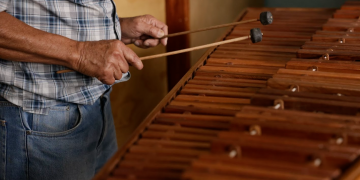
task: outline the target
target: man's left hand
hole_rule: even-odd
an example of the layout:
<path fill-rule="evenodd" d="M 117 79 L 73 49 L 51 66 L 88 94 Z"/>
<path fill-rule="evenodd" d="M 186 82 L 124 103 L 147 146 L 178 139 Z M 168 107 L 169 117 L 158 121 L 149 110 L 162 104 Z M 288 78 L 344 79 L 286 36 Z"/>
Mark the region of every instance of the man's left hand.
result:
<path fill-rule="evenodd" d="M 125 44 L 129 44 L 133 43 L 137 46 L 143 48 L 154 47 L 161 43 L 165 46 L 167 45 L 167 38 L 161 39 L 155 39 L 160 38 L 168 34 L 168 28 L 166 24 L 158 20 L 150 15 L 144 15 L 140 16 L 128 18 L 120 18 L 121 28 L 122 34 L 121 41 L 125 43 Z"/>

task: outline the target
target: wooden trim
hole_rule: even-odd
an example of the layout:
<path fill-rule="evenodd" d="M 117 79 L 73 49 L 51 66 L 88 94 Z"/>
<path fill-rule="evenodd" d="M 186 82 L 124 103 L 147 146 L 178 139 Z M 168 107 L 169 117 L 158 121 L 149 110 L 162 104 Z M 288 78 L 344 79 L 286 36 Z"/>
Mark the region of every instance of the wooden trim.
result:
<path fill-rule="evenodd" d="M 357 162 L 352 165 L 349 169 L 345 171 L 339 180 L 360 180 L 360 159 L 358 160 L 357 161 Z"/>
<path fill-rule="evenodd" d="M 189 18 L 190 20 L 189 7 L 189 0 L 166 0 L 166 22 L 169 28 L 169 33 L 175 33 L 184 31 L 188 31 L 190 29 L 190 25 Z M 172 89 L 188 70 L 190 69 L 191 65 L 190 57 L 190 53 L 183 53 L 185 54 L 180 54 L 167 57 L 167 64 L 168 86 L 168 90 Z M 168 53 L 169 52 L 187 48 L 190 46 L 190 36 L 188 34 L 180 36 L 174 37 L 168 39 L 168 43 L 166 48 Z"/>
<path fill-rule="evenodd" d="M 162 110 L 170 101 L 174 99 L 178 92 L 183 88 L 186 83 L 193 78 L 193 74 L 202 66 L 204 65 L 209 55 L 218 47 L 209 48 L 199 60 L 182 78 L 163 99 L 154 109 L 147 117 L 137 128 L 132 134 L 126 144 L 110 159 L 94 178 L 94 180 L 100 180 L 107 179 L 111 172 L 116 166 L 120 161 L 124 155 L 128 150 L 139 138 L 141 133 L 143 133 L 152 122 L 157 115 L 162 112 Z M 221 36 L 216 40 L 219 41 L 224 40 L 233 29 L 235 27 L 231 27 Z M 235 21 L 239 21 L 246 15 L 247 9 L 244 9 L 240 14 Z"/>
<path fill-rule="evenodd" d="M 333 12 L 339 9 L 335 8 L 292 8 L 294 7 L 286 8 L 282 8 L 284 7 L 279 8 L 269 7 L 265 8 L 267 7 L 249 7 L 248 10 L 253 10 L 270 11 L 299 11 L 297 12 L 306 11 L 312 11 L 316 12 L 319 11 L 323 12 L 327 11 L 329 12 Z"/>

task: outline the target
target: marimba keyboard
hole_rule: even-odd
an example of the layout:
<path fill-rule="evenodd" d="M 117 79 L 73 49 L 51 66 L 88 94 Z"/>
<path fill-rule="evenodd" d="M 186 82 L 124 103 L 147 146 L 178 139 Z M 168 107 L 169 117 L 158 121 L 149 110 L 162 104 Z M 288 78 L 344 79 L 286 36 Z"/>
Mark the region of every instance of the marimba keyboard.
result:
<path fill-rule="evenodd" d="M 263 31 L 263 39 L 261 43 L 253 44 L 248 40 L 219 46 L 208 51 L 203 57 L 184 77 L 178 84 L 164 99 L 140 126 L 126 146 L 122 148 L 98 175 L 95 179 L 128 180 L 173 180 L 178 179 L 201 180 L 264 180 L 327 180 L 334 179 L 349 180 L 360 178 L 360 116 L 360 61 L 360 9 L 360 2 L 347 2 L 340 10 L 328 9 L 276 8 L 249 8 L 241 14 L 240 20 L 254 19 L 263 11 L 271 11 L 274 17 L 273 25 L 264 26 L 257 22 L 237 26 L 228 31 L 223 40 L 248 35 L 250 29 L 258 27 Z"/>

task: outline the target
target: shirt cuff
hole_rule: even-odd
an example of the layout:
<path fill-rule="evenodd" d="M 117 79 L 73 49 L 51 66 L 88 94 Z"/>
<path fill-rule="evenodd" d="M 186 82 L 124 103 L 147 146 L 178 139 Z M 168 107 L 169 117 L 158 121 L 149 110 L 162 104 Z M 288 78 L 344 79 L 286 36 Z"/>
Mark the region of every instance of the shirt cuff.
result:
<path fill-rule="evenodd" d="M 120 83 L 121 82 L 128 81 L 131 77 L 131 75 L 129 71 L 127 73 L 123 73 L 122 76 L 123 77 L 119 80 L 116 80 L 114 84 Z"/>

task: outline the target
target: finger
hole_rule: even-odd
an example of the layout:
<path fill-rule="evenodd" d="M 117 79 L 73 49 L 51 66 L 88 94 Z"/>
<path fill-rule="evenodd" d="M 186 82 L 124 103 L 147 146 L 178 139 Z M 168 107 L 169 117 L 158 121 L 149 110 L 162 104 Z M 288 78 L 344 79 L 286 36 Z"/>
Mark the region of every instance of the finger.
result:
<path fill-rule="evenodd" d="M 115 79 L 113 75 L 114 74 L 108 73 L 107 72 L 104 76 L 98 77 L 96 78 L 99 80 L 103 83 L 109 85 L 111 85 L 115 83 Z"/>
<path fill-rule="evenodd" d="M 140 70 L 143 68 L 143 64 L 139 57 L 136 54 L 136 53 L 131 50 L 131 49 L 126 46 L 125 45 L 123 49 L 122 49 L 124 57 L 126 61 L 137 69 Z"/>
<path fill-rule="evenodd" d="M 121 41 L 125 44 L 129 44 L 133 43 L 133 40 L 131 39 L 126 39 L 122 38 Z"/>
<path fill-rule="evenodd" d="M 141 22 L 143 23 L 140 23 L 138 27 L 138 31 L 143 34 L 145 34 L 156 38 L 160 38 L 164 36 L 165 34 L 164 30 L 162 28 L 167 25 L 165 25 L 165 24 L 153 17 L 149 15 L 146 15 L 142 17 L 145 18 Z"/>
<path fill-rule="evenodd" d="M 149 47 L 144 45 L 144 41 L 142 40 L 136 40 L 134 43 L 137 47 L 145 49 L 149 48 Z"/>
<path fill-rule="evenodd" d="M 139 39 L 142 40 L 152 39 L 154 37 L 147 35 L 141 35 Z"/>
<path fill-rule="evenodd" d="M 140 36 L 139 40 L 136 40 L 134 43 L 135 45 L 141 48 L 146 49 L 150 47 L 154 47 L 150 45 L 154 43 L 152 43 L 146 42 L 145 44 L 145 41 L 149 39 L 152 39 L 153 37 L 147 35 L 144 35 Z"/>
<path fill-rule="evenodd" d="M 164 24 L 164 27 L 160 28 L 163 30 L 166 36 L 167 34 L 168 36 L 168 26 Z M 165 47 L 167 44 L 168 38 L 164 38 L 162 39 L 161 40 L 161 45 L 162 43 Z"/>
<path fill-rule="evenodd" d="M 138 27 L 142 29 L 141 30 L 142 32 L 152 37 L 159 38 L 163 37 L 165 34 L 165 32 L 161 29 L 155 26 L 148 24 L 144 23 L 142 27 Z"/>
<path fill-rule="evenodd" d="M 126 61 L 124 64 L 124 60 L 125 61 L 123 57 L 122 58 L 117 60 L 118 62 L 118 64 L 114 66 L 114 76 L 116 80 L 120 80 L 122 78 L 122 74 L 123 72 L 122 68 L 125 64 L 128 68 L 128 65 Z"/>
<path fill-rule="evenodd" d="M 166 24 L 151 16 L 148 18 L 152 19 L 150 20 L 150 24 L 154 25 L 155 27 L 159 28 L 164 32 L 164 36 L 167 35 L 168 35 L 168 26 Z M 162 40 L 161 38 L 161 42 L 165 47 L 167 44 L 168 38 L 163 38 Z"/>
<path fill-rule="evenodd" d="M 119 59 L 118 65 L 117 67 L 120 72 L 121 73 L 125 73 L 129 71 L 129 65 L 127 61 L 126 60 L 125 55 L 120 61 Z"/>
<path fill-rule="evenodd" d="M 118 70 L 114 71 L 114 74 L 115 80 L 120 80 L 122 78 L 122 74 L 121 70 Z"/>
<path fill-rule="evenodd" d="M 157 46 L 160 42 L 160 40 L 158 39 L 149 39 L 144 41 L 144 45 L 148 47 L 153 47 Z"/>

